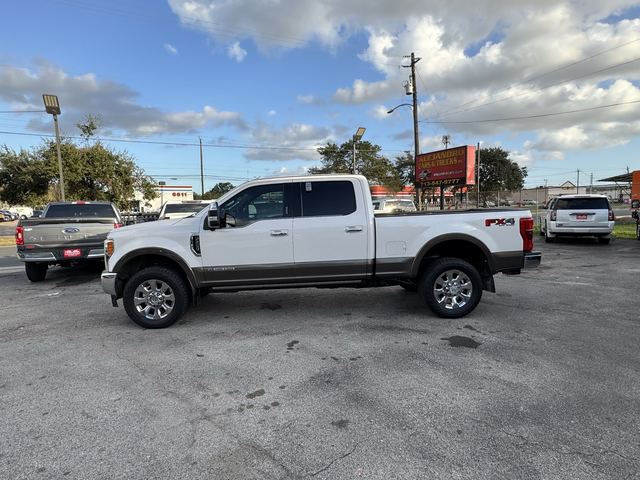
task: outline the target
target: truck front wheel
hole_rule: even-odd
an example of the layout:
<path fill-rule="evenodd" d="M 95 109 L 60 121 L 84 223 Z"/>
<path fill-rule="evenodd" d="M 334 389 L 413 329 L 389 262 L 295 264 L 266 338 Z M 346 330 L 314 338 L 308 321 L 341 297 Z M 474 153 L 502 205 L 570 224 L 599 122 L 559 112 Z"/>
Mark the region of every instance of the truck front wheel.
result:
<path fill-rule="evenodd" d="M 154 266 L 142 270 L 132 276 L 126 284 L 123 293 L 123 303 L 128 316 L 137 324 L 145 328 L 155 329 L 169 327 L 178 321 L 187 309 L 189 297 L 186 285 L 182 277 L 172 270 L 164 267 Z"/>
<path fill-rule="evenodd" d="M 27 262 L 25 265 L 25 271 L 28 278 L 31 282 L 37 282 L 42 281 L 45 279 L 48 267 L 47 263 L 40 263 Z"/>
<path fill-rule="evenodd" d="M 457 258 L 445 257 L 433 261 L 426 267 L 419 285 L 419 293 L 432 311 L 442 318 L 458 318 L 464 316 L 474 310 L 482 297 L 482 279 L 474 266 L 467 262 Z"/>

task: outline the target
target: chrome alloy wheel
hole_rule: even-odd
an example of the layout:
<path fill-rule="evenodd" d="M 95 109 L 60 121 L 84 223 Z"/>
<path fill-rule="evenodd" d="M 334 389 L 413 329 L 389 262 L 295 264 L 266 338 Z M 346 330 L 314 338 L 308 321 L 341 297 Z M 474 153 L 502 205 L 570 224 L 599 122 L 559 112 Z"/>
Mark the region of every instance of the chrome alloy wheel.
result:
<path fill-rule="evenodd" d="M 134 303 L 136 310 L 150 320 L 154 320 L 163 319 L 169 315 L 175 306 L 175 296 L 171 287 L 166 283 L 160 280 L 154 279 L 150 279 L 142 282 L 136 289 L 134 295 Z"/>
<path fill-rule="evenodd" d="M 433 290 L 434 296 L 438 303 L 442 305 L 449 310 L 455 310 L 464 307 L 470 301 L 473 291 L 473 286 L 470 278 L 463 272 L 456 269 L 447 270 L 438 276 L 434 283 Z"/>

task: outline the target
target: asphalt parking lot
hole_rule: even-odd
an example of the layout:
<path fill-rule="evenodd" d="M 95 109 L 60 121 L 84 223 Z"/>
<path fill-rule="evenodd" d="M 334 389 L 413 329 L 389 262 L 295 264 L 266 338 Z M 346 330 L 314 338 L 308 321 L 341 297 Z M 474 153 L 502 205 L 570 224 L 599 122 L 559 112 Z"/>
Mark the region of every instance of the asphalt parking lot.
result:
<path fill-rule="evenodd" d="M 9 248 L 0 249 L 0 479 L 74 478 L 285 479 L 621 479 L 640 478 L 640 294 L 640 241 L 616 240 L 609 247 L 582 241 L 561 241 L 552 245 L 536 240 L 544 258 L 541 268 L 515 277 L 496 276 L 497 294 L 485 294 L 479 307 L 467 318 L 449 321 L 434 317 L 416 296 L 399 288 L 267 291 L 212 295 L 171 329 L 152 331 L 138 328 L 102 294 L 96 269 L 54 269 L 41 284 L 30 284 Z"/>

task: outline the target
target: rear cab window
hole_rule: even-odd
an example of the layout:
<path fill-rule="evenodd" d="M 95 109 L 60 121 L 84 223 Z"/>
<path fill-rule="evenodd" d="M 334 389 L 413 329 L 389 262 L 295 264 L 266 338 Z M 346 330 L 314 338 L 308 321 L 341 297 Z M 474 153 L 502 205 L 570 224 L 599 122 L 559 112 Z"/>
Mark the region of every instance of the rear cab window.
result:
<path fill-rule="evenodd" d="M 301 196 L 301 216 L 306 217 L 329 216 L 346 216 L 356 211 L 356 198 L 353 183 L 347 180 L 337 180 L 335 181 L 317 181 L 303 182 L 300 184 Z"/>
<path fill-rule="evenodd" d="M 113 207 L 109 204 L 94 204 L 86 203 L 84 204 L 58 204 L 50 205 L 44 213 L 44 218 L 119 218 Z"/>

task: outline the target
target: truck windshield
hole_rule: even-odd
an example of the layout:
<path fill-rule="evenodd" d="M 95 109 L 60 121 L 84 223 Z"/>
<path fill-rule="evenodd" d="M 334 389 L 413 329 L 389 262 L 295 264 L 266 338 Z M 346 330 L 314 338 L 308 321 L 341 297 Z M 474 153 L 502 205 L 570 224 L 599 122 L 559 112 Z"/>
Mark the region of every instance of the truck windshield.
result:
<path fill-rule="evenodd" d="M 46 218 L 116 218 L 116 215 L 112 206 L 108 204 L 55 204 L 48 207 L 44 216 Z"/>

